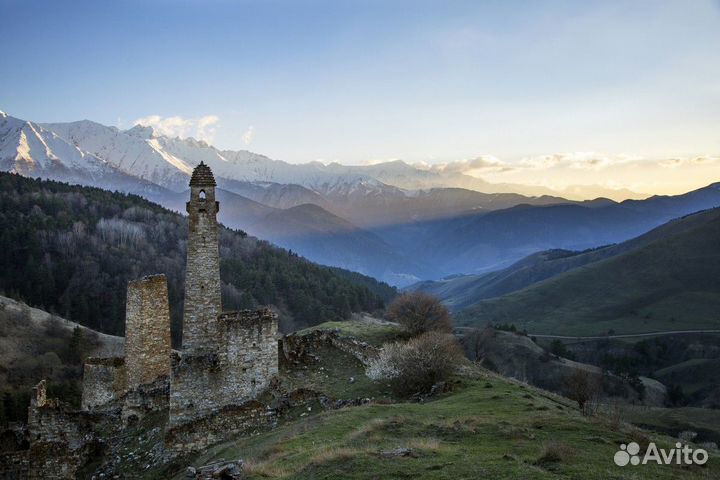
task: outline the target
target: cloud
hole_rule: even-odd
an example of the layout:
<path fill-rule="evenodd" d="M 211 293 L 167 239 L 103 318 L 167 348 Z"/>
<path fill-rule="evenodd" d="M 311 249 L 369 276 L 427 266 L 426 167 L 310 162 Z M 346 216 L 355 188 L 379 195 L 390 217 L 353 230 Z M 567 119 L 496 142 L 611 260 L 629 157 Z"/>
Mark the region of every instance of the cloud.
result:
<path fill-rule="evenodd" d="M 414 166 L 420 169 L 441 173 L 465 173 L 474 172 L 478 173 L 487 172 L 499 172 L 513 170 L 512 166 L 491 155 L 482 155 L 475 158 L 435 164 L 428 164 L 424 162 L 415 163 Z"/>
<path fill-rule="evenodd" d="M 245 145 L 249 145 L 253 141 L 255 134 L 255 127 L 251 125 L 248 128 L 241 136 L 241 139 Z"/>
<path fill-rule="evenodd" d="M 625 154 L 610 155 L 593 152 L 573 152 L 571 153 L 566 153 L 542 155 L 522 158 L 519 162 L 521 166 L 533 169 L 568 168 L 590 170 L 598 170 L 610 167 L 644 161 L 642 157 Z"/>
<path fill-rule="evenodd" d="M 720 157 L 708 156 L 696 156 L 698 157 L 678 158 L 672 158 L 660 161 L 658 164 L 662 167 L 667 168 L 676 168 L 684 166 L 700 166 L 711 165 L 716 163 L 720 163 Z"/>
<path fill-rule="evenodd" d="M 218 116 L 214 115 L 208 115 L 197 118 L 184 118 L 179 116 L 165 117 L 158 115 L 151 115 L 135 120 L 132 124 L 137 125 L 150 126 L 159 133 L 166 136 L 183 138 L 192 137 L 204 141 L 208 143 L 212 143 L 220 120 Z"/>

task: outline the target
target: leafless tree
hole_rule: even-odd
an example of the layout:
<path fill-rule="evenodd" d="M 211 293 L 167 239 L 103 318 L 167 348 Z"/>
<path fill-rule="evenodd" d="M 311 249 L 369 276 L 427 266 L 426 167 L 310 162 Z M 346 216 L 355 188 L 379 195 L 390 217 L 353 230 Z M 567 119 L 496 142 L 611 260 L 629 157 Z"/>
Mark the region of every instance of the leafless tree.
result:
<path fill-rule="evenodd" d="M 593 378 L 590 373 L 584 370 L 578 369 L 569 376 L 565 378 L 564 385 L 567 397 L 577 402 L 579 408 L 584 415 L 588 415 L 592 413 L 592 405 L 600 393 L 601 387 L 597 379 Z"/>
<path fill-rule="evenodd" d="M 450 332 L 452 327 L 450 314 L 446 307 L 435 297 L 426 293 L 420 292 L 410 292 L 399 296 L 391 303 L 386 312 L 386 318 L 391 321 L 397 322 L 404 326 L 413 334 L 418 334 L 430 331 Z"/>

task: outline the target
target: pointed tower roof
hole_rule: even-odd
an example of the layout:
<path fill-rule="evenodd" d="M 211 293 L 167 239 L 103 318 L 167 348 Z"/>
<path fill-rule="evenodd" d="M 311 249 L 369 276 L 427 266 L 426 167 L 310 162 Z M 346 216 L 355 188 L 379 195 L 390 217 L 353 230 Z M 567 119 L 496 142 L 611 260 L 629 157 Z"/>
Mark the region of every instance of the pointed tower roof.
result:
<path fill-rule="evenodd" d="M 192 187 L 215 187 L 216 183 L 212 172 L 210 168 L 202 162 L 194 169 L 191 177 L 189 185 Z"/>

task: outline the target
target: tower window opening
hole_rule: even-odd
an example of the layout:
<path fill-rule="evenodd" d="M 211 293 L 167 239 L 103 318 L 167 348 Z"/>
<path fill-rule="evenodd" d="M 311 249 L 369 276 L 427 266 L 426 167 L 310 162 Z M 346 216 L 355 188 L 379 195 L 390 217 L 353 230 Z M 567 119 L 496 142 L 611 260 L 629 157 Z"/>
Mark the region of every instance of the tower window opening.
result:
<path fill-rule="evenodd" d="M 206 194 L 205 190 L 201 190 L 199 193 L 199 198 L 202 202 L 203 201 L 206 199 Z"/>

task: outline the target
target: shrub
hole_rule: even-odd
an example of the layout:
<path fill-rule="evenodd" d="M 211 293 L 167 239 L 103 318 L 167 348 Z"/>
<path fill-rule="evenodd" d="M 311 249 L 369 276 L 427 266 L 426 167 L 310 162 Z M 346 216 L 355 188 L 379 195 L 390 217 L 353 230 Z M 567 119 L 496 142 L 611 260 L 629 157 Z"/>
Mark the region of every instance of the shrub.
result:
<path fill-rule="evenodd" d="M 579 369 L 565 379 L 564 384 L 567 397 L 577 402 L 579 408 L 584 415 L 589 415 L 593 413 L 592 409 L 593 403 L 597 398 L 601 392 L 601 387 L 598 381 L 591 376 L 587 371 Z"/>
<path fill-rule="evenodd" d="M 450 332 L 452 327 L 450 314 L 446 307 L 434 296 L 421 292 L 410 292 L 399 296 L 389 306 L 386 313 L 386 318 L 391 321 L 397 322 L 406 328 L 413 334 L 418 334 L 430 331 Z"/>
<path fill-rule="evenodd" d="M 550 347 L 550 352 L 555 355 L 561 357 L 571 360 L 576 360 L 576 357 L 574 353 L 567 349 L 566 345 L 559 339 L 556 339 L 551 342 Z"/>
<path fill-rule="evenodd" d="M 367 370 L 368 377 L 374 380 L 381 380 L 388 381 L 394 393 L 400 396 L 428 393 L 434 385 L 447 379 L 464 359 L 463 352 L 456 339 L 451 335 L 438 332 L 427 332 L 406 342 L 398 342 L 385 345 L 377 358 L 371 360 Z"/>

